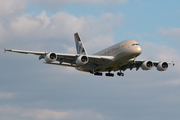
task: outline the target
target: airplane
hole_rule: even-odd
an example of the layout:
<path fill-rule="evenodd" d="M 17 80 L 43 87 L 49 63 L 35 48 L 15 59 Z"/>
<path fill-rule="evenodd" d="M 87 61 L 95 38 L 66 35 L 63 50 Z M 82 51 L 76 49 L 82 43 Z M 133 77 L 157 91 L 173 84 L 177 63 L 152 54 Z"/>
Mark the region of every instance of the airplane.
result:
<path fill-rule="evenodd" d="M 80 71 L 88 72 L 97 76 L 101 76 L 104 74 L 101 72 L 106 72 L 105 76 L 112 77 L 114 77 L 114 74 L 110 72 L 115 71 L 113 72 L 120 71 L 116 73 L 119 76 L 124 76 L 124 73 L 121 71 L 125 71 L 128 69 L 133 70 L 131 69 L 136 68 L 136 72 L 140 68 L 143 70 L 149 70 L 155 66 L 156 67 L 158 71 L 163 71 L 167 70 L 168 66 L 171 64 L 175 65 L 175 62 L 164 62 L 160 61 L 140 60 L 136 60 L 137 57 L 141 54 L 142 50 L 139 43 L 136 41 L 131 39 L 122 41 L 122 42 L 116 44 L 101 51 L 91 55 L 88 55 L 82 41 L 81 40 L 78 33 L 75 33 L 74 35 L 77 53 L 78 54 L 67 54 L 63 53 L 47 52 L 27 51 L 21 50 L 8 49 L 4 49 L 4 54 L 6 51 L 25 54 L 32 54 L 37 55 L 39 56 L 39 60 L 44 59 L 46 64 L 57 65 L 64 66 L 73 67 Z"/>

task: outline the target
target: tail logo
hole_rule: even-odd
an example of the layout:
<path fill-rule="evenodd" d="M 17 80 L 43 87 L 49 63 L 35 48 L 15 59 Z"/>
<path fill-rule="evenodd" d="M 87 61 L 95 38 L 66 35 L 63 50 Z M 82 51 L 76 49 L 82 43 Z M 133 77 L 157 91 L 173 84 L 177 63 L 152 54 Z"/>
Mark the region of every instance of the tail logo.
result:
<path fill-rule="evenodd" d="M 86 54 L 84 49 L 83 46 L 82 42 L 80 41 L 78 41 L 76 45 L 77 53 L 80 54 Z"/>
<path fill-rule="evenodd" d="M 80 38 L 78 33 L 75 33 L 74 35 L 75 39 L 76 49 L 77 50 L 77 54 L 81 54 L 86 55 L 87 54 L 83 44 Z"/>

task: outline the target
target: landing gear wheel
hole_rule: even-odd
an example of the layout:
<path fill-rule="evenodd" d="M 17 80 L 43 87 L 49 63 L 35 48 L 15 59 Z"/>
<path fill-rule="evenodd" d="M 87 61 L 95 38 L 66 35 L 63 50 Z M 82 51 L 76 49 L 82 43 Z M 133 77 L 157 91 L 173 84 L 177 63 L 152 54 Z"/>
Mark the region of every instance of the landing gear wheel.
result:
<path fill-rule="evenodd" d="M 124 76 L 124 73 L 120 72 L 118 72 L 117 75 L 120 76 Z"/>
<path fill-rule="evenodd" d="M 98 76 L 102 76 L 103 74 L 99 72 L 95 72 L 97 73 L 94 73 L 94 75 Z"/>
<path fill-rule="evenodd" d="M 121 73 L 121 76 L 124 76 L 124 73 Z"/>
<path fill-rule="evenodd" d="M 112 73 L 106 73 L 106 76 L 110 77 L 114 77 L 114 74 Z"/>

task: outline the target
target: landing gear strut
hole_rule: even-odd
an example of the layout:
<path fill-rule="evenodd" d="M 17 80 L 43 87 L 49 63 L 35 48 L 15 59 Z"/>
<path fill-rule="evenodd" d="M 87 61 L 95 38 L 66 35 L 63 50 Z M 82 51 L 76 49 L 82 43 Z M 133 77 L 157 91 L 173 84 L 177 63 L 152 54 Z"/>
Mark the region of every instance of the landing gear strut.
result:
<path fill-rule="evenodd" d="M 123 74 L 121 71 L 116 74 L 119 76 L 124 76 L 124 72 Z"/>

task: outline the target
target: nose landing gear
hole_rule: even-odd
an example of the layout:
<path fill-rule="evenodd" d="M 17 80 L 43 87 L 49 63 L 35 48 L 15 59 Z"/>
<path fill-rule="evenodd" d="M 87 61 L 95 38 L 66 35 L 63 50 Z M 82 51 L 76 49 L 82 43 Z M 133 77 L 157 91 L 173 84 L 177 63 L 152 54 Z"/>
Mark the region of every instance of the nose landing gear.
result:
<path fill-rule="evenodd" d="M 119 76 L 124 76 L 124 72 L 123 74 L 121 71 L 116 74 Z"/>

